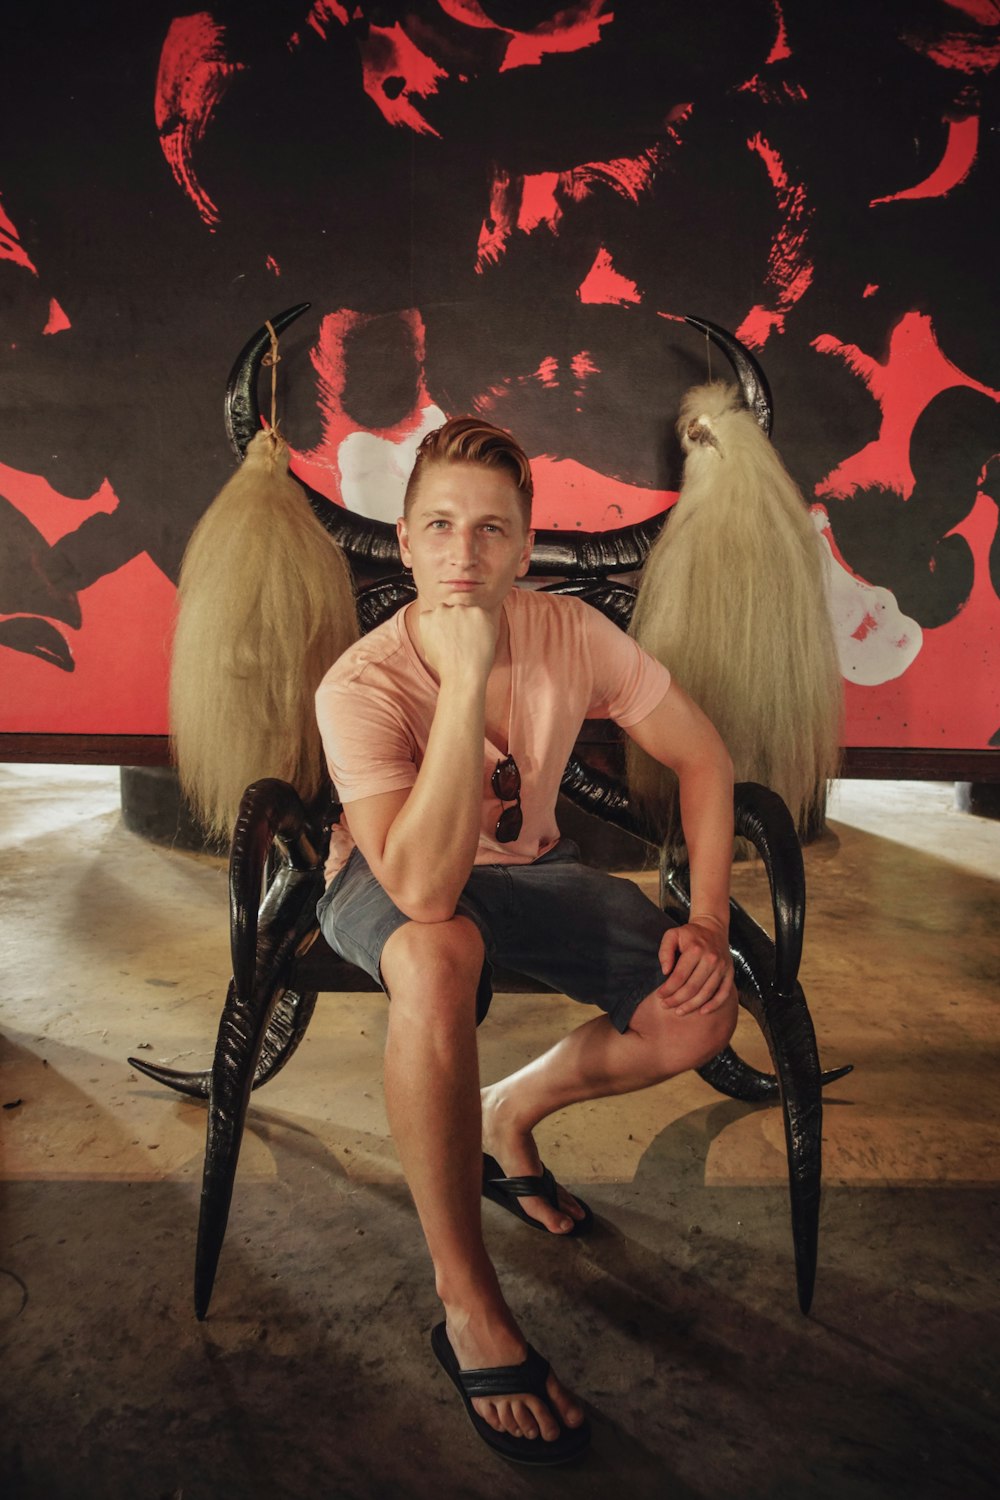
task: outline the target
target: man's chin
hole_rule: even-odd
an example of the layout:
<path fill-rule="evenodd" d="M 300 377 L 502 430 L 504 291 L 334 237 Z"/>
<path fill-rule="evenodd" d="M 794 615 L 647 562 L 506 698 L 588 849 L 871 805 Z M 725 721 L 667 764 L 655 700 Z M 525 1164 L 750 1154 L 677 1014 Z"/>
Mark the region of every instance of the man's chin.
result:
<path fill-rule="evenodd" d="M 444 602 L 451 604 L 482 604 L 484 600 L 484 592 L 480 586 L 473 588 L 448 588 L 444 594 Z"/>

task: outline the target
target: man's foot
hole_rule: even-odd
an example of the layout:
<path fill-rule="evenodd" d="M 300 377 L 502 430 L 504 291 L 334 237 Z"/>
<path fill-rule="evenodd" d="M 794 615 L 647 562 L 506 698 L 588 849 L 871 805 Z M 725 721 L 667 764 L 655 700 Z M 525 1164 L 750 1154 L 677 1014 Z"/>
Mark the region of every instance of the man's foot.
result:
<path fill-rule="evenodd" d="M 483 1151 L 495 1159 L 505 1177 L 541 1177 L 544 1170 L 531 1131 L 521 1131 L 505 1122 L 503 1102 L 499 1097 L 496 1085 L 481 1089 L 482 1111 Z M 539 1196 L 519 1196 L 504 1205 L 534 1220 L 551 1233 L 561 1235 L 573 1233 L 577 1225 L 590 1220 L 590 1211 L 560 1185 L 556 1184 L 556 1206 Z"/>
<path fill-rule="evenodd" d="M 525 1341 L 511 1318 L 498 1322 L 450 1316 L 434 1333 L 435 1354 L 461 1391 L 468 1407 L 495 1433 L 539 1446 L 538 1462 L 552 1461 L 543 1451 L 552 1444 L 561 1459 L 576 1455 L 586 1443 L 575 1439 L 575 1434 L 585 1437 L 586 1419 L 581 1405 Z M 467 1384 L 497 1386 L 490 1394 L 474 1395 L 463 1388 L 462 1375 L 474 1371 Z M 514 1389 L 523 1370 L 525 1389 Z"/>
<path fill-rule="evenodd" d="M 524 1200 L 531 1199 L 542 1202 L 557 1214 L 559 1224 L 568 1223 L 570 1228 L 554 1231 L 559 1238 L 585 1234 L 592 1227 L 593 1215 L 583 1200 L 566 1197 L 584 1216 L 579 1219 L 568 1217 L 560 1199 L 560 1188 L 550 1170 L 544 1167 L 541 1174 L 507 1177 L 494 1157 L 483 1152 L 482 1161 L 482 1195 L 502 1207 L 533 1229 L 542 1233 L 549 1233 L 547 1226 L 538 1218 L 528 1213 L 521 1205 Z"/>

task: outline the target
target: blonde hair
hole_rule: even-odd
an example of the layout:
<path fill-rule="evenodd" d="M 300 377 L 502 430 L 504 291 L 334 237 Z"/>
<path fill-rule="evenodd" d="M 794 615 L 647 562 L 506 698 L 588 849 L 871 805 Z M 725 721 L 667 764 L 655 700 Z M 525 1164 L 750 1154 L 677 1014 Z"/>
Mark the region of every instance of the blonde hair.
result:
<path fill-rule="evenodd" d="M 665 664 L 715 724 L 733 759 L 737 780 L 761 781 L 782 795 L 802 831 L 824 803 L 827 780 L 837 773 L 843 684 L 826 600 L 826 577 L 820 540 L 800 493 L 734 387 L 716 382 L 690 391 L 682 402 L 678 431 L 687 456 L 680 496 L 646 562 L 631 626 L 632 636 Z M 676 838 L 678 823 L 675 778 L 629 742 L 628 781 L 639 801 L 659 812 Z"/>
<path fill-rule="evenodd" d="M 529 460 L 520 445 L 508 432 L 472 416 L 454 417 L 426 435 L 418 447 L 413 469 L 408 480 L 404 496 L 404 517 L 408 517 L 424 470 L 432 465 L 448 463 L 466 463 L 501 469 L 511 478 L 517 490 L 526 530 L 530 529 L 533 494 L 533 482 Z"/>
<path fill-rule="evenodd" d="M 229 838 L 246 784 L 265 776 L 291 781 L 307 804 L 317 796 L 326 775 L 312 698 L 325 671 L 359 635 L 350 571 L 340 548 L 315 517 L 301 487 L 289 473 L 287 444 L 269 429 L 254 436 L 243 463 L 202 517 L 191 538 L 183 560 L 179 585 L 170 692 L 172 742 L 183 789 L 200 821 L 216 836 Z"/>

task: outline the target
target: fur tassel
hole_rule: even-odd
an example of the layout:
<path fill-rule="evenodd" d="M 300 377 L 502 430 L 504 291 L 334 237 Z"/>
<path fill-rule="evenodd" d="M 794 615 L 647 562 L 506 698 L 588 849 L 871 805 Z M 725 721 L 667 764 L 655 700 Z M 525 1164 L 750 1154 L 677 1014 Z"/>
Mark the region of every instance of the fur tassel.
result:
<path fill-rule="evenodd" d="M 170 693 L 172 739 L 183 791 L 206 829 L 219 838 L 229 838 L 245 786 L 261 777 L 279 777 L 292 783 L 307 804 L 317 796 L 325 776 L 312 696 L 327 668 L 359 635 L 350 571 L 341 549 L 313 515 L 302 488 L 289 473 L 287 443 L 268 428 L 255 435 L 242 464 L 205 513 L 191 537 L 181 567 Z"/>
<path fill-rule="evenodd" d="M 825 575 L 820 541 L 801 495 L 735 388 L 717 381 L 687 392 L 677 426 L 686 457 L 680 496 L 646 563 L 630 631 L 644 648 L 664 662 L 717 727 L 733 759 L 737 780 L 758 780 L 781 794 L 802 832 L 823 806 L 827 780 L 837 773 L 841 727 L 842 681 L 827 605 Z M 673 843 L 679 832 L 675 777 L 629 742 L 628 781 L 638 801 L 663 818 Z"/>

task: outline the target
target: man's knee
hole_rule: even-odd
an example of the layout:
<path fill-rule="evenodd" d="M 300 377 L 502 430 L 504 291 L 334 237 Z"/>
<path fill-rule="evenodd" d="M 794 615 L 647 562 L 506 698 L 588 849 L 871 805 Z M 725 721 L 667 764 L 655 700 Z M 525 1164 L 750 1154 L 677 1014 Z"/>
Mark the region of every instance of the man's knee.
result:
<path fill-rule="evenodd" d="M 718 1055 L 729 1042 L 735 1029 L 738 1011 L 738 1002 L 735 994 L 718 1010 L 681 1016 L 669 1007 L 654 993 L 644 1000 L 629 1025 L 655 1052 L 664 1077 L 704 1065 Z"/>
<path fill-rule="evenodd" d="M 695 1068 L 704 1066 L 720 1053 L 729 1043 L 735 1030 L 738 1011 L 738 1003 L 735 997 L 719 1009 L 704 1016 L 693 1017 L 688 1019 L 697 1019 L 701 1024 L 699 1031 L 692 1039 L 697 1058 L 688 1065 Z"/>
<path fill-rule="evenodd" d="M 484 944 L 478 929 L 470 919 L 457 915 L 447 922 L 437 923 L 407 922 L 393 932 L 383 948 L 380 965 L 382 976 L 392 1001 L 404 1003 L 410 1000 L 425 1007 L 430 997 L 438 1007 L 451 1001 L 461 1004 L 470 997 L 474 1000 L 484 958 Z"/>

